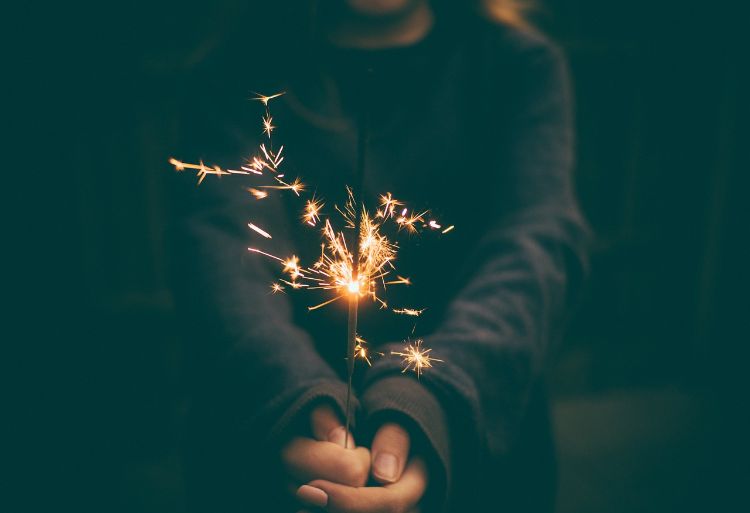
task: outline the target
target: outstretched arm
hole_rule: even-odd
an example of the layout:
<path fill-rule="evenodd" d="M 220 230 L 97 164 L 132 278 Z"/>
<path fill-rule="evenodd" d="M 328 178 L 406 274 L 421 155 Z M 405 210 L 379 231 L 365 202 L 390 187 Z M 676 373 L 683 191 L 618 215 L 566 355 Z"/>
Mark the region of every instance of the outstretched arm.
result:
<path fill-rule="evenodd" d="M 194 384 L 191 413 L 192 486 L 206 489 L 212 496 L 207 499 L 211 505 L 257 503 L 258 497 L 237 498 L 236 494 L 255 488 L 263 491 L 262 501 L 272 500 L 266 482 L 279 487 L 281 466 L 279 458 L 280 445 L 292 434 L 302 434 L 310 428 L 305 425 L 314 405 L 324 401 L 340 410 L 345 396 L 345 386 L 317 351 L 309 335 L 294 323 L 290 301 L 285 294 L 272 295 L 270 286 L 278 270 L 276 261 L 247 251 L 247 247 L 254 243 L 274 254 L 289 255 L 284 208 L 278 197 L 269 196 L 260 206 L 256 205 L 238 179 L 206 180 L 196 189 L 188 176 L 180 176 L 187 183 L 187 204 L 179 212 L 176 232 L 178 256 L 174 275 L 177 298 L 192 345 Z M 246 227 L 249 220 L 273 233 L 273 240 L 261 239 Z"/>
<path fill-rule="evenodd" d="M 573 146 L 567 73 L 561 55 L 544 43 L 525 49 L 512 66 L 504 71 L 515 85 L 504 91 L 508 103 L 498 115 L 498 123 L 507 123 L 508 138 L 498 143 L 495 171 L 498 175 L 495 208 L 485 231 L 463 265 L 462 286 L 448 306 L 442 324 L 424 341 L 442 361 L 408 386 L 404 377 L 392 377 L 400 369 L 394 360 L 384 359 L 374 365 L 367 379 L 363 403 L 366 411 L 395 410 L 409 417 L 420 429 L 441 461 L 449 493 L 465 494 L 482 479 L 475 472 L 487 455 L 502 456 L 514 446 L 533 385 L 543 367 L 551 343 L 559 334 L 568 298 L 575 291 L 582 275 L 587 229 L 577 206 L 571 181 Z M 440 426 L 436 419 L 447 418 L 446 426 Z M 393 380 L 402 380 L 397 388 Z"/>

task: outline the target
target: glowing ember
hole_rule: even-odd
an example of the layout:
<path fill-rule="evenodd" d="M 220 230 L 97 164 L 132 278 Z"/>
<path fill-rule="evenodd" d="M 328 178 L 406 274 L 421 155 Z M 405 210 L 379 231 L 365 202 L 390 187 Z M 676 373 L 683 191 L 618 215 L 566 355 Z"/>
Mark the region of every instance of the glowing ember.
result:
<path fill-rule="evenodd" d="M 313 196 L 313 198 L 307 201 L 305 206 L 305 210 L 302 217 L 302 221 L 314 227 L 320 220 L 320 211 L 324 205 L 321 200 L 316 200 Z"/>
<path fill-rule="evenodd" d="M 254 188 L 247 188 L 247 191 L 254 196 L 258 200 L 266 198 L 268 195 L 268 193 Z"/>
<path fill-rule="evenodd" d="M 261 235 L 269 239 L 273 238 L 272 237 L 269 233 L 262 229 L 252 223 L 248 223 L 248 227 L 250 228 Z"/>
<path fill-rule="evenodd" d="M 401 309 L 393 309 L 393 312 L 397 314 L 401 314 L 411 316 L 418 316 L 422 314 L 425 310 L 425 309 L 418 310 L 416 309 L 407 308 L 403 308 Z"/>

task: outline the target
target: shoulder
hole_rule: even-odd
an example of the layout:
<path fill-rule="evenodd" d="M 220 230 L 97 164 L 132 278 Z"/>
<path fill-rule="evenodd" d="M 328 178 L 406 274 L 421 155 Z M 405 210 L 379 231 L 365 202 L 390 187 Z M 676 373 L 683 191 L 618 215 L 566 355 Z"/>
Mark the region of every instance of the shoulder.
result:
<path fill-rule="evenodd" d="M 468 33 L 469 51 L 475 52 L 481 61 L 480 66 L 491 72 L 500 73 L 506 77 L 510 75 L 523 79 L 525 77 L 531 78 L 543 75 L 564 73 L 567 68 L 567 60 L 561 47 L 541 32 L 532 28 L 519 28 L 477 17 L 472 23 Z"/>
<path fill-rule="evenodd" d="M 493 22 L 483 18 L 475 18 L 465 36 L 467 46 L 465 50 L 477 73 L 476 77 L 486 105 L 501 108 L 518 108 L 522 105 L 537 104 L 548 98 L 559 98 L 566 102 L 570 101 L 570 81 L 567 62 L 563 51 L 557 44 L 540 32 L 532 29 L 524 29 Z"/>

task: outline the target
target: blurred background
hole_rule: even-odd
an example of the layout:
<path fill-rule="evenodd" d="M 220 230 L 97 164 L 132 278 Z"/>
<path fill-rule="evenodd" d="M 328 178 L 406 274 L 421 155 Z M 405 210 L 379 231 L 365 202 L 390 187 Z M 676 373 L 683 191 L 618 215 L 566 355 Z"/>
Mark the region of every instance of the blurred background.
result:
<path fill-rule="evenodd" d="M 741 44 L 742 22 L 739 15 L 715 4 L 649 1 L 539 0 L 529 18 L 566 50 L 572 71 L 577 104 L 578 162 L 575 173 L 580 200 L 595 233 L 590 279 L 573 317 L 551 378 L 560 470 L 558 512 L 702 511 L 736 507 L 750 483 L 747 456 L 747 224 L 748 127 L 747 48 Z M 206 56 L 241 7 L 240 0 L 223 0 L 199 5 L 176 2 L 58 5 L 24 16 L 35 36 L 9 48 L 23 68 L 19 94 L 8 97 L 23 114 L 18 130 L 33 133 L 33 147 L 23 149 L 24 158 L 50 165 L 28 188 L 8 193 L 25 206 L 43 204 L 34 240 L 18 258 L 33 266 L 45 294 L 25 293 L 35 305 L 13 345 L 20 345 L 41 329 L 48 344 L 33 345 L 32 365 L 18 384 L 22 406 L 36 420 L 29 432 L 39 455 L 19 465 L 20 473 L 45 474 L 56 484 L 50 489 L 28 491 L 26 500 L 74 498 L 80 510 L 177 513 L 185 509 L 180 457 L 186 391 L 180 337 L 167 277 L 170 256 L 165 237 L 170 201 L 168 158 L 175 143 L 177 103 L 173 94 L 182 71 Z M 36 414 L 36 399 L 49 402 L 51 413 Z M 29 274 L 19 271 L 8 279 L 28 284 Z M 17 218 L 37 222 L 21 211 Z"/>

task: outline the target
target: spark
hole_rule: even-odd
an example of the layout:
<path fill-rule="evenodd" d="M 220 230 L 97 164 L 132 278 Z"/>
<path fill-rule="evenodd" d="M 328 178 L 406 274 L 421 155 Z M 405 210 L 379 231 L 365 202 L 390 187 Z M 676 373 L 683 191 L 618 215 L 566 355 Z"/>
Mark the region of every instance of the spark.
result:
<path fill-rule="evenodd" d="M 313 311 L 328 305 L 342 298 L 344 296 L 337 296 L 329 300 L 323 302 L 317 305 L 308 307 L 308 311 Z"/>
<path fill-rule="evenodd" d="M 317 200 L 313 195 L 313 198 L 307 201 L 305 206 L 305 210 L 302 217 L 303 221 L 308 224 L 314 227 L 320 220 L 320 212 L 324 204 L 321 200 Z"/>
<path fill-rule="evenodd" d="M 267 163 L 263 160 L 256 156 L 246 161 L 246 166 L 242 166 L 242 169 L 255 174 L 259 175 L 263 175 L 263 169 L 268 167 Z"/>
<path fill-rule="evenodd" d="M 266 198 L 268 195 L 268 193 L 255 188 L 247 188 L 247 191 L 254 196 L 258 200 Z"/>
<path fill-rule="evenodd" d="M 424 222 L 424 216 L 430 211 L 425 211 L 421 213 L 417 214 L 412 213 L 412 214 L 407 216 L 408 209 L 404 208 L 400 216 L 396 219 L 396 223 L 402 228 L 406 229 L 410 233 L 418 233 L 417 225 Z"/>
<path fill-rule="evenodd" d="M 393 217 L 395 210 L 399 207 L 404 205 L 400 202 L 393 198 L 391 193 L 387 192 L 386 194 L 380 196 L 381 216 L 386 218 Z"/>
<path fill-rule="evenodd" d="M 260 250 L 256 248 L 248 247 L 247 249 L 248 251 L 257 253 L 276 260 L 283 263 L 284 261 L 282 258 Z"/>
<path fill-rule="evenodd" d="M 282 155 L 284 148 L 283 144 L 279 149 L 279 151 L 275 154 L 270 150 L 266 150 L 265 144 L 261 144 L 260 148 L 265 157 L 267 161 L 263 163 L 270 169 L 275 171 L 280 165 L 284 158 Z"/>
<path fill-rule="evenodd" d="M 283 185 L 275 186 L 259 186 L 259 188 L 273 189 L 286 190 L 290 190 L 299 196 L 301 192 L 305 190 L 305 186 L 299 178 L 295 178 L 295 180 L 291 183 L 284 182 L 284 181 L 277 177 L 276 176 L 276 181 Z"/>
<path fill-rule="evenodd" d="M 261 235 L 266 238 L 271 239 L 272 237 L 269 233 L 252 223 L 248 223 L 248 227 Z"/>
<path fill-rule="evenodd" d="M 263 117 L 263 131 L 270 139 L 272 131 L 276 128 L 273 124 L 272 125 L 273 119 L 270 114 L 267 114 L 267 115 Z"/>
<path fill-rule="evenodd" d="M 185 163 L 182 162 L 177 159 L 173 158 L 170 158 L 169 161 L 170 164 L 173 165 L 178 172 L 183 171 L 185 168 Z"/>
<path fill-rule="evenodd" d="M 393 309 L 392 311 L 397 314 L 401 314 L 411 316 L 419 316 L 427 309 L 418 309 L 406 308 L 403 308 L 399 309 Z"/>
<path fill-rule="evenodd" d="M 290 281 L 281 279 L 280 281 L 285 284 L 288 285 L 294 289 L 298 289 L 308 287 L 308 285 L 306 284 L 294 281 Z"/>
<path fill-rule="evenodd" d="M 201 161 L 197 164 L 186 163 L 174 158 L 170 158 L 169 163 L 175 167 L 178 172 L 187 169 L 197 170 L 197 176 L 199 177 L 198 184 L 199 186 L 201 184 L 207 175 L 212 174 L 218 176 L 232 174 L 228 171 L 224 170 L 218 166 L 212 166 L 214 167 L 207 166 Z"/>
<path fill-rule="evenodd" d="M 204 165 L 201 160 L 200 167 L 198 174 L 199 178 L 198 185 L 200 185 L 208 174 L 213 174 L 218 176 L 231 174 L 221 169 L 219 166 L 208 167 Z"/>
<path fill-rule="evenodd" d="M 429 353 L 433 350 L 431 349 L 422 349 L 423 339 L 418 339 L 413 343 L 407 342 L 402 352 L 395 351 L 391 351 L 392 355 L 402 356 L 402 363 L 404 367 L 402 372 L 414 371 L 419 378 L 424 370 L 432 367 L 434 362 L 442 362 L 443 360 L 431 357 Z"/>
<path fill-rule="evenodd" d="M 408 278 L 400 276 L 397 276 L 397 278 L 398 279 L 386 282 L 385 281 L 385 285 L 397 285 L 395 284 L 411 285 L 411 280 Z"/>
<path fill-rule="evenodd" d="M 263 105 L 267 107 L 270 100 L 277 98 L 284 95 L 285 93 L 286 92 L 282 92 L 280 93 L 279 93 L 268 96 L 257 93 L 254 93 L 257 95 L 251 99 L 258 101 L 259 101 L 263 103 Z"/>
<path fill-rule="evenodd" d="M 371 355 L 368 349 L 366 340 L 361 337 L 362 336 L 357 335 L 355 339 L 354 356 L 355 358 L 363 360 L 370 366 L 372 366 Z M 376 351 L 374 354 L 381 356 L 384 354 Z"/>
<path fill-rule="evenodd" d="M 271 285 L 271 289 L 273 294 L 280 293 L 284 293 L 284 287 L 278 283 L 274 283 Z"/>
<path fill-rule="evenodd" d="M 440 229 L 443 227 L 436 222 L 437 221 L 432 220 L 430 222 L 429 220 L 428 226 L 433 229 Z"/>
<path fill-rule="evenodd" d="M 289 273 L 293 280 L 294 279 L 303 275 L 300 271 L 299 262 L 299 258 L 294 255 L 287 259 L 282 261 L 284 267 L 282 272 Z"/>
<path fill-rule="evenodd" d="M 453 230 L 456 227 L 453 225 L 449 226 L 449 227 L 442 231 L 442 234 L 445 234 Z"/>

